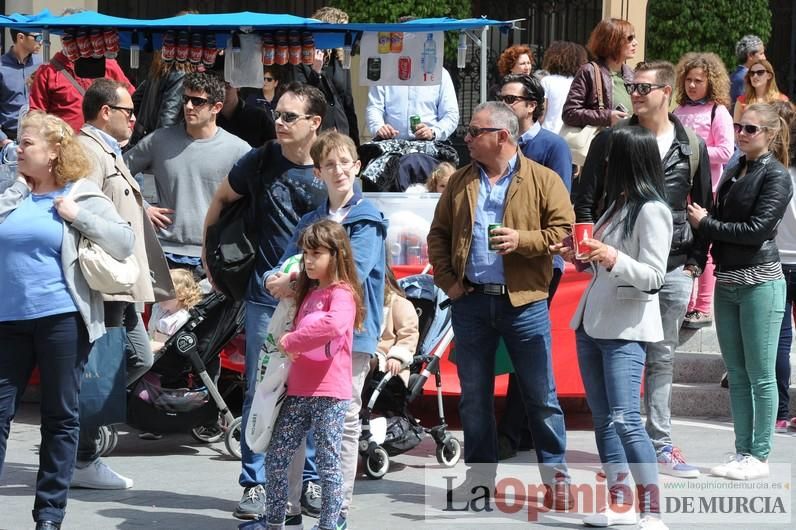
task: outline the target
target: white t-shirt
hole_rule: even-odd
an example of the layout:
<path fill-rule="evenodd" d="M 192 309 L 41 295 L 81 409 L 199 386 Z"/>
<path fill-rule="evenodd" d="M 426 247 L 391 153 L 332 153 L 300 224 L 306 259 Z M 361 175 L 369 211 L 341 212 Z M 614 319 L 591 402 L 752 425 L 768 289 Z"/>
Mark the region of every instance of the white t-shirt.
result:
<path fill-rule="evenodd" d="M 674 127 L 670 121 L 668 130 L 656 138 L 658 145 L 659 153 L 662 161 L 668 151 L 671 147 L 675 137 L 675 131 Z"/>
<path fill-rule="evenodd" d="M 542 127 L 558 134 L 563 125 L 562 116 L 563 106 L 567 98 L 572 82 L 574 78 L 557 75 L 549 75 L 542 78 L 540 82 L 544 89 L 547 102 L 547 106 Z"/>

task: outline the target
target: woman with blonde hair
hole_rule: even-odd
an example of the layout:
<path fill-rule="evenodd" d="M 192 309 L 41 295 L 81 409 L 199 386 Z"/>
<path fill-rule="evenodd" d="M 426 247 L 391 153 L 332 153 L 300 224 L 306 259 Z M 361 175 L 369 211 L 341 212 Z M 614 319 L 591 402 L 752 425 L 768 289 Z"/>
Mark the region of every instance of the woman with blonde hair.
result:
<path fill-rule="evenodd" d="M 752 64 L 749 68 L 745 77 L 745 93 L 739 96 L 735 105 L 733 117 L 735 123 L 739 122 L 747 106 L 757 103 L 771 103 L 778 100 L 787 101 L 788 97 L 779 91 L 773 67 L 770 62 L 764 59 L 760 59 Z"/>
<path fill-rule="evenodd" d="M 64 517 L 70 481 L 74 470 L 79 430 L 78 397 L 84 368 L 92 342 L 105 333 L 102 295 L 90 289 L 78 263 L 78 244 L 81 237 L 89 238 L 116 259 L 123 260 L 133 253 L 134 237 L 131 227 L 119 217 L 113 204 L 94 183 L 84 178 L 91 164 L 70 126 L 59 117 L 32 110 L 21 121 L 19 130 L 18 165 L 19 179 L 0 196 L 0 261 L 0 298 L 3 302 L 0 312 L 0 468 L 4 460 L 10 425 L 33 368 L 38 365 L 41 379 L 41 444 L 33 515 L 37 529 L 59 529 Z"/>
<path fill-rule="evenodd" d="M 712 189 L 714 195 L 721 176 L 723 168 L 733 154 L 734 148 L 734 135 L 732 118 L 727 110 L 730 100 L 730 83 L 728 75 L 721 59 L 715 53 L 688 53 L 682 57 L 676 68 L 677 80 L 675 90 L 675 98 L 678 106 L 673 112 L 683 125 L 689 127 L 705 141 L 710 162 Z M 694 288 L 683 324 L 685 328 L 697 329 L 712 324 L 712 303 L 715 280 L 713 273 L 714 268 L 712 260 L 709 254 L 705 269 L 694 284 Z"/>

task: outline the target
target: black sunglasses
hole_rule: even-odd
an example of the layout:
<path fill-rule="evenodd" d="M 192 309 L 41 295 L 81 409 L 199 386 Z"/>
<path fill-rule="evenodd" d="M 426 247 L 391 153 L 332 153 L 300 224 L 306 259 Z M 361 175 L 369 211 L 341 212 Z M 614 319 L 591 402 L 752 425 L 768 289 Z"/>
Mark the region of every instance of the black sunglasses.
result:
<path fill-rule="evenodd" d="M 290 124 L 295 122 L 300 119 L 308 119 L 313 117 L 315 115 L 307 114 L 302 115 L 290 112 L 277 111 L 273 111 L 272 114 L 274 121 L 281 119 L 284 124 Z"/>
<path fill-rule="evenodd" d="M 498 101 L 503 102 L 509 105 L 511 105 L 518 101 L 533 101 L 533 98 L 528 97 L 524 96 L 508 95 L 497 95 L 496 98 Z"/>
<path fill-rule="evenodd" d="M 272 82 L 276 79 L 272 77 L 265 76 L 264 79 L 265 82 Z"/>
<path fill-rule="evenodd" d="M 762 70 L 749 70 L 749 76 L 751 77 L 758 76 L 762 76 L 770 72 L 764 69 Z"/>
<path fill-rule="evenodd" d="M 648 95 L 652 90 L 659 89 L 666 87 L 668 85 L 662 84 L 640 83 L 625 83 L 624 85 L 626 90 L 629 95 L 631 95 L 635 92 L 642 96 Z"/>
<path fill-rule="evenodd" d="M 183 95 L 182 98 L 182 104 L 187 105 L 189 101 L 195 109 L 207 104 L 211 101 L 207 98 L 195 96 L 191 96 Z"/>
<path fill-rule="evenodd" d="M 734 123 L 733 126 L 736 134 L 740 134 L 742 131 L 750 136 L 755 136 L 767 127 L 749 124 Z"/>
<path fill-rule="evenodd" d="M 503 128 L 485 127 L 479 127 L 471 125 L 467 127 L 466 133 L 471 137 L 474 138 L 488 132 L 495 132 L 504 130 Z"/>
<path fill-rule="evenodd" d="M 128 120 L 132 119 L 132 117 L 134 112 L 134 108 L 123 107 L 119 106 L 112 105 L 108 105 L 109 108 L 123 112 L 126 116 Z"/>
<path fill-rule="evenodd" d="M 41 43 L 43 40 L 43 36 L 42 34 L 24 33 L 27 37 L 30 37 L 34 39 L 37 43 Z"/>

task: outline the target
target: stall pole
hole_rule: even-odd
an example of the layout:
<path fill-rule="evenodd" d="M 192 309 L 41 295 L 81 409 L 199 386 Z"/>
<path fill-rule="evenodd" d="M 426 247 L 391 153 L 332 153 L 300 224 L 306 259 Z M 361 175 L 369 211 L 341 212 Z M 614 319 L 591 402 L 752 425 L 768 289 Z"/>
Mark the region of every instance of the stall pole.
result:
<path fill-rule="evenodd" d="M 487 50 L 488 42 L 487 38 L 488 36 L 489 26 L 485 26 L 482 30 L 481 34 L 480 59 L 480 103 L 486 102 L 487 98 Z"/>

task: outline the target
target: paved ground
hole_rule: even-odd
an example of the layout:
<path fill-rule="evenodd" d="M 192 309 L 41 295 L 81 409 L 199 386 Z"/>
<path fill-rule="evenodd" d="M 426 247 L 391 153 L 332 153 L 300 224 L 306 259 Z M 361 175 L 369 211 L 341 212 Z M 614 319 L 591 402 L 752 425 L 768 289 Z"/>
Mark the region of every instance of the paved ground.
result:
<path fill-rule="evenodd" d="M 226 454 L 223 444 L 199 445 L 188 435 L 169 436 L 160 441 L 140 441 L 134 431 L 122 434 L 117 450 L 106 459 L 113 468 L 135 480 L 135 488 L 124 492 L 79 490 L 71 491 L 65 528 L 88 530 L 155 528 L 204 530 L 236 529 L 239 522 L 230 516 L 241 493 L 237 483 L 239 464 Z M 349 518 L 351 529 L 404 529 L 410 526 L 444 529 L 479 528 L 580 528 L 582 514 L 541 514 L 537 523 L 524 522 L 530 513 L 525 509 L 511 519 L 494 510 L 486 519 L 474 518 L 472 513 L 441 511 L 444 496 L 441 489 L 429 488 L 430 498 L 425 495 L 424 482 L 438 483 L 446 473 L 436 465 L 433 442 L 428 439 L 410 453 L 395 457 L 390 472 L 383 480 L 375 481 L 362 477 L 356 483 L 354 506 Z M 37 463 L 38 426 L 36 405 L 26 403 L 13 427 L 0 486 L 0 530 L 32 529 L 30 514 Z M 779 494 L 785 514 L 756 515 L 747 513 L 682 515 L 683 510 L 668 517 L 671 528 L 716 528 L 720 525 L 732 528 L 793 528 L 791 505 L 795 506 L 792 467 L 779 465 L 771 478 L 782 483 Z M 691 462 L 715 463 L 724 452 L 732 449 L 731 425 L 725 422 L 675 421 L 674 435 Z M 573 416 L 568 419 L 568 457 L 576 483 L 594 483 L 596 451 L 588 419 Z M 796 434 L 776 435 L 771 462 L 793 464 L 796 460 Z M 728 481 L 704 478 L 691 482 L 666 477 L 663 482 L 664 495 L 677 497 L 682 509 L 684 495 L 672 491 L 684 486 L 711 488 L 710 484 L 728 485 Z M 502 468 L 526 482 L 538 481 L 536 467 L 518 465 L 531 459 L 530 453 L 522 453 Z M 719 492 L 736 497 L 747 495 L 738 490 Z M 436 509 L 426 509 L 426 499 L 434 499 Z M 309 529 L 316 521 L 305 518 L 305 528 Z"/>

